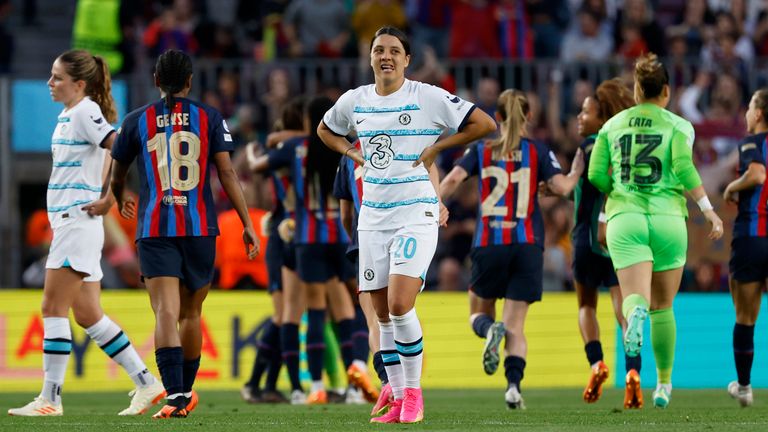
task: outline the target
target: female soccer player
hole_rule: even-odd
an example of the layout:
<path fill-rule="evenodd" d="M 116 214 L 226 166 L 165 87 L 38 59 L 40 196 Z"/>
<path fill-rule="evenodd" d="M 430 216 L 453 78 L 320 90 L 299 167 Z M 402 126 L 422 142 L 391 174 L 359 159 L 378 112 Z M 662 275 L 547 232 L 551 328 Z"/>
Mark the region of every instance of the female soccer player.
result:
<path fill-rule="evenodd" d="M 728 393 L 744 407 L 752 405 L 753 401 L 752 389 L 750 383 L 754 346 L 754 329 L 761 302 L 762 286 L 768 278 L 768 223 L 765 210 L 768 205 L 768 187 L 765 183 L 766 179 L 766 156 L 768 152 L 768 89 L 760 89 L 753 94 L 745 117 L 749 134 L 739 145 L 739 169 L 740 177 L 729 184 L 724 193 L 725 200 L 738 203 L 738 213 L 734 225 L 730 266 L 730 286 L 736 313 L 736 321 L 733 332 L 733 346 L 735 362 L 738 379 L 728 384 Z"/>
<path fill-rule="evenodd" d="M 478 206 L 478 220 L 471 252 L 472 270 L 470 285 L 470 323 L 478 336 L 487 338 L 484 356 L 484 366 L 487 373 L 494 373 L 499 364 L 498 345 L 506 334 L 505 357 L 504 363 L 507 381 L 505 399 L 509 408 L 525 408 L 519 388 L 526 363 L 527 343 L 524 333 L 524 324 L 530 304 L 540 300 L 542 293 L 544 228 L 537 198 L 540 183 L 544 182 L 549 192 L 563 196 L 568 195 L 575 187 L 584 169 L 583 156 L 578 151 L 568 176 L 561 174 L 561 168 L 553 153 L 545 146 L 527 138 L 527 123 L 529 119 L 529 104 L 524 92 L 509 88 L 498 97 L 495 115 L 500 124 L 501 134 L 498 139 L 473 144 L 441 183 L 440 190 L 443 197 L 451 196 L 460 183 L 472 176 L 477 176 L 481 200 Z M 494 323 L 495 303 L 498 298 L 505 298 L 502 323 Z"/>
<path fill-rule="evenodd" d="M 679 288 L 687 251 L 686 207 L 685 190 L 693 197 L 711 226 L 710 239 L 719 239 L 723 233 L 722 222 L 713 209 L 692 160 L 694 130 L 690 122 L 666 110 L 670 97 L 668 72 L 653 53 L 639 58 L 635 66 L 634 96 L 638 105 L 623 111 L 606 122 L 600 131 L 593 149 L 588 172 L 589 181 L 607 196 L 607 244 L 619 281 L 623 298 L 622 310 L 628 326 L 624 334 L 624 350 L 629 357 L 637 357 L 643 341 L 643 324 L 650 310 L 652 344 L 657 367 L 657 387 L 653 394 L 654 405 L 661 408 L 668 406 L 672 390 L 671 377 L 674 359 L 676 328 L 672 302 Z M 641 391 L 632 392 L 639 396 L 625 404 L 625 408 L 641 408 L 643 403 Z M 640 388 L 639 375 L 630 373 L 627 377 L 627 387 Z"/>
<path fill-rule="evenodd" d="M 249 217 L 239 181 L 231 165 L 232 138 L 225 122 L 216 110 L 186 98 L 191 89 L 192 65 L 190 57 L 178 50 L 168 50 L 158 58 L 155 69 L 155 84 L 160 91 L 162 99 L 133 111 L 125 119 L 112 151 L 114 162 L 112 188 L 122 215 L 130 218 L 138 213 L 137 240 L 141 271 L 146 284 L 156 321 L 155 332 L 156 361 L 167 393 L 167 403 L 153 418 L 186 417 L 197 405 L 197 396 L 192 389 L 200 361 L 202 338 L 200 323 L 202 304 L 208 292 L 213 275 L 216 237 L 219 233 L 210 184 L 210 164 L 215 165 L 224 190 L 235 208 L 244 226 L 243 239 L 246 253 L 251 260 L 259 253 L 259 244 Z M 131 198 L 124 198 L 124 185 L 128 169 L 137 156 L 141 187 L 138 209 Z"/>
<path fill-rule="evenodd" d="M 423 402 L 420 384 L 422 361 L 422 330 L 414 308 L 416 297 L 423 286 L 424 276 L 435 251 L 438 234 L 439 197 L 437 171 L 431 167 L 441 150 L 473 141 L 495 130 L 495 121 L 471 104 L 436 87 L 405 79 L 405 69 L 410 61 L 410 45 L 404 33 L 394 27 L 383 27 L 376 32 L 369 55 L 376 83 L 345 92 L 316 128 L 322 140 L 331 148 L 350 157 L 363 167 L 363 198 L 358 222 L 360 291 L 370 292 L 380 325 L 382 357 L 395 398 L 388 413 L 371 421 L 385 423 L 413 423 L 423 420 Z M 361 141 L 362 151 L 355 148 L 344 137 L 354 130 Z M 441 134 L 449 128 L 458 132 L 439 141 Z"/>
<path fill-rule="evenodd" d="M 604 362 L 596 311 L 599 287 L 603 286 L 609 288 L 616 317 L 622 328 L 626 329 L 626 322 L 621 312 L 622 299 L 616 274 L 609 256 L 599 239 L 599 231 L 604 228 L 605 216 L 603 212 L 605 196 L 590 183 L 584 172 L 575 191 L 575 223 L 572 233 L 574 254 L 573 259 L 574 280 L 579 307 L 579 325 L 585 345 L 585 350 L 591 369 L 591 376 L 583 394 L 584 400 L 589 403 L 597 402 L 602 392 L 602 384 L 608 379 L 609 369 Z M 611 79 L 600 84 L 593 95 L 584 100 L 581 111 L 577 118 L 579 134 L 585 138 L 580 147 L 585 156 L 585 163 L 588 164 L 597 133 L 606 121 L 621 111 L 634 105 L 632 92 L 618 79 Z M 641 361 L 639 355 L 635 357 L 625 356 L 626 371 L 640 373 Z M 636 395 L 627 393 L 624 400 L 632 399 Z"/>
<path fill-rule="evenodd" d="M 101 255 L 104 239 L 102 216 L 107 213 L 114 202 L 108 192 L 108 178 L 109 154 L 103 149 L 111 149 L 115 139 L 114 130 L 110 124 L 118 119 L 111 93 L 111 80 L 107 65 L 102 58 L 81 50 L 64 52 L 54 61 L 48 84 L 52 99 L 65 105 L 52 138 L 53 166 L 47 194 L 48 217 L 54 234 L 46 265 L 47 270 L 43 294 L 42 311 L 44 327 L 44 384 L 41 394 L 24 407 L 8 410 L 9 415 L 24 416 L 59 416 L 63 414 L 61 391 L 72 346 L 72 338 L 68 315 L 71 308 L 76 321 L 86 332 L 111 358 L 122 366 L 137 386 L 130 406 L 119 415 L 140 415 L 163 397 L 163 387 L 149 371 L 121 328 L 103 313 L 100 305 Z"/>

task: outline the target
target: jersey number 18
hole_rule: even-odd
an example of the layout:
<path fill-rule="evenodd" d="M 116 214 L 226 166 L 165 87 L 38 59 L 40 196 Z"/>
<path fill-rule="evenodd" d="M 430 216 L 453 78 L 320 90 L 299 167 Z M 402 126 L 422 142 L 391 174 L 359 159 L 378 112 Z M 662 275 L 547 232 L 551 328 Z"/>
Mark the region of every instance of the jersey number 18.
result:
<path fill-rule="evenodd" d="M 188 131 L 178 131 L 171 134 L 170 140 L 166 139 L 166 133 L 158 133 L 146 143 L 148 152 L 156 152 L 158 174 L 163 192 L 171 187 L 179 191 L 188 191 L 196 188 L 200 180 L 200 170 L 198 160 L 200 153 L 200 138 L 195 134 Z M 170 144 L 171 154 L 170 176 L 168 169 L 168 148 Z M 186 154 L 182 154 L 181 149 L 183 141 L 187 143 L 188 149 Z M 181 179 L 181 167 L 186 167 L 186 179 Z"/>

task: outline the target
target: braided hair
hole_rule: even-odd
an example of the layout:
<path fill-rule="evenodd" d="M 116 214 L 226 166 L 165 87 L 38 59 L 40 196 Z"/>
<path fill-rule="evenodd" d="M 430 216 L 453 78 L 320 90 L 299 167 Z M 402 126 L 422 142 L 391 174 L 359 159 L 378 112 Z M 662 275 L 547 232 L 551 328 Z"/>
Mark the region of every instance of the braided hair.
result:
<path fill-rule="evenodd" d="M 179 50 L 169 49 L 159 56 L 155 66 L 155 73 L 159 88 L 165 93 L 166 106 L 172 111 L 174 104 L 173 95 L 180 92 L 185 89 L 187 82 L 193 71 L 191 58 L 185 53 Z"/>

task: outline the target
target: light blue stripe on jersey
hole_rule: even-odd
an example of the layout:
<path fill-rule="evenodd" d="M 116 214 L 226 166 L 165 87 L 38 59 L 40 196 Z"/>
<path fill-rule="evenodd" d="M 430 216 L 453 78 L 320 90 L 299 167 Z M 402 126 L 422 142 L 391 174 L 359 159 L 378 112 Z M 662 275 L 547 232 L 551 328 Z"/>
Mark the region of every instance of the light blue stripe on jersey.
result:
<path fill-rule="evenodd" d="M 147 178 L 147 183 L 149 194 L 149 198 L 144 212 L 142 226 L 142 238 L 150 237 L 151 219 L 152 212 L 156 204 L 157 198 L 155 190 L 156 186 L 156 182 L 154 172 L 151 156 L 145 144 L 149 141 L 147 125 L 147 112 L 145 111 L 141 116 L 138 122 L 139 130 L 140 135 L 145 174 Z"/>
<path fill-rule="evenodd" d="M 423 351 L 423 341 L 419 341 L 418 344 L 405 346 L 395 342 L 396 348 L 398 353 L 405 354 L 416 354 Z"/>
<path fill-rule="evenodd" d="M 359 113 L 389 113 L 394 112 L 413 111 L 420 110 L 420 107 L 416 104 L 408 104 L 408 105 L 396 107 L 377 107 L 355 106 L 352 112 Z"/>
<path fill-rule="evenodd" d="M 398 207 L 411 205 L 420 203 L 435 204 L 439 203 L 437 197 L 432 197 L 430 198 L 416 198 L 402 201 L 390 202 L 378 202 L 367 200 L 363 200 L 362 205 L 363 206 L 381 209 L 385 209 Z"/>
<path fill-rule="evenodd" d="M 102 186 L 91 186 L 86 184 L 80 183 L 66 183 L 64 184 L 49 184 L 48 187 L 49 190 L 62 190 L 69 189 L 84 190 L 92 192 L 102 192 Z"/>
<path fill-rule="evenodd" d="M 48 207 L 47 210 L 49 213 L 53 213 L 60 212 L 67 210 L 72 207 L 83 204 L 86 204 L 92 202 L 91 200 L 78 200 L 68 205 L 58 206 Z"/>
<path fill-rule="evenodd" d="M 423 181 L 429 181 L 430 179 L 428 175 L 424 175 L 422 176 L 414 176 L 389 178 L 365 177 L 363 182 L 367 183 L 383 185 L 398 184 L 409 183 Z"/>
<path fill-rule="evenodd" d="M 391 364 L 400 362 L 400 358 L 398 354 L 396 353 L 382 353 L 381 355 L 383 363 L 387 363 Z"/>
<path fill-rule="evenodd" d="M 362 130 L 358 131 L 358 137 L 372 137 L 377 135 L 384 134 L 391 136 L 437 136 L 441 135 L 443 131 L 440 129 L 388 129 L 384 130 Z"/>
<path fill-rule="evenodd" d="M 395 154 L 393 158 L 394 161 L 417 161 L 420 155 L 418 154 Z M 365 161 L 369 161 L 371 159 L 370 155 L 367 155 L 363 157 Z"/>
<path fill-rule="evenodd" d="M 83 162 L 79 161 L 70 161 L 68 162 L 54 162 L 53 165 L 54 168 L 75 167 L 81 167 Z"/>
<path fill-rule="evenodd" d="M 199 190 L 197 186 L 188 192 L 189 206 L 190 211 L 188 212 L 192 223 L 192 235 L 197 236 L 201 236 L 200 217 L 199 213 L 197 210 L 199 195 Z M 189 112 L 190 114 L 190 129 L 198 138 L 200 135 L 199 108 L 190 106 Z M 202 182 L 205 180 L 201 177 L 198 181 Z M 202 166 L 200 172 L 203 168 Z"/>
<path fill-rule="evenodd" d="M 532 145 L 529 141 L 524 139 L 525 140 L 521 140 L 521 146 L 520 150 L 522 155 L 520 169 L 526 168 L 530 168 L 530 145 Z M 527 243 L 528 241 L 526 234 L 525 224 L 524 219 L 519 219 L 516 227 L 517 235 L 517 243 Z M 529 191 L 521 191 L 520 184 L 518 181 L 517 186 L 517 198 L 519 199 L 520 193 L 529 193 Z M 529 181 L 537 181 L 537 179 L 532 179 Z M 511 208 L 510 211 L 514 211 Z"/>
<path fill-rule="evenodd" d="M 59 117 L 58 119 L 58 123 L 68 123 L 72 120 L 68 117 Z"/>
<path fill-rule="evenodd" d="M 86 141 L 72 140 L 70 139 L 58 138 L 52 140 L 52 144 L 57 145 L 73 145 L 71 146 L 80 145 L 90 145 L 90 142 Z"/>
<path fill-rule="evenodd" d="M 124 347 L 125 345 L 130 343 L 126 335 L 123 333 L 118 338 L 102 348 L 106 354 L 107 354 L 111 357 L 118 350 Z"/>
<path fill-rule="evenodd" d="M 70 352 L 72 347 L 72 343 L 70 342 L 59 341 L 55 341 L 44 339 L 43 344 L 43 349 L 47 351 L 51 351 Z"/>
<path fill-rule="evenodd" d="M 174 237 L 176 236 L 176 217 L 175 206 L 173 205 L 168 207 L 166 222 L 167 222 L 166 235 Z M 172 157 L 172 151 L 169 143 L 169 147 L 166 153 L 166 166 L 168 170 L 168 178 L 173 180 L 172 166 L 173 168 Z M 173 127 L 170 123 L 165 126 L 164 132 L 165 132 L 167 138 L 171 137 L 173 133 Z M 163 108 L 163 115 L 168 111 L 169 116 L 173 116 L 173 109 L 169 109 L 164 103 Z M 168 195 L 173 196 L 173 187 L 172 184 L 168 191 Z M 158 133 L 163 133 L 163 131 L 158 131 Z"/>

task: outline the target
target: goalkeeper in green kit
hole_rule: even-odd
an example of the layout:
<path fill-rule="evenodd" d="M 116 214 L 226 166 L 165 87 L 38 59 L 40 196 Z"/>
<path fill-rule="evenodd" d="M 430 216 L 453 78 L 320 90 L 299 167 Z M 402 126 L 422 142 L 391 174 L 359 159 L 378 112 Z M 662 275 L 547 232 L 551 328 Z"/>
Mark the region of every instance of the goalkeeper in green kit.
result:
<path fill-rule="evenodd" d="M 607 195 L 607 242 L 611 258 L 616 269 L 623 297 L 622 311 L 627 321 L 624 343 L 626 354 L 632 358 L 640 353 L 643 340 L 643 323 L 649 314 L 651 322 L 651 341 L 657 368 L 657 387 L 653 394 L 653 405 L 664 409 L 669 403 L 672 389 L 671 378 L 675 352 L 676 326 L 672 303 L 680 285 L 687 250 L 686 207 L 685 191 L 693 198 L 711 225 L 710 239 L 719 239 L 723 233 L 722 221 L 713 210 L 692 160 L 694 133 L 691 123 L 665 109 L 670 99 L 668 72 L 653 53 L 639 58 L 635 66 L 634 96 L 638 105 L 621 112 L 605 123 L 599 133 L 594 146 L 588 172 L 589 181 Z M 625 408 L 641 408 L 643 403 L 639 375 L 631 370 L 626 379 L 627 389 L 634 388 L 637 397 L 625 402 Z"/>

